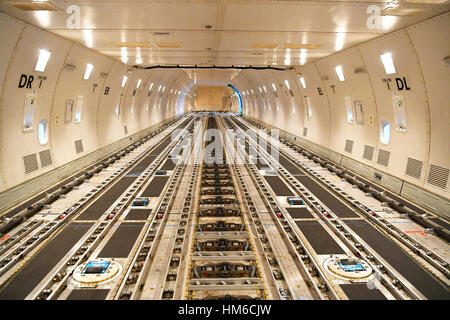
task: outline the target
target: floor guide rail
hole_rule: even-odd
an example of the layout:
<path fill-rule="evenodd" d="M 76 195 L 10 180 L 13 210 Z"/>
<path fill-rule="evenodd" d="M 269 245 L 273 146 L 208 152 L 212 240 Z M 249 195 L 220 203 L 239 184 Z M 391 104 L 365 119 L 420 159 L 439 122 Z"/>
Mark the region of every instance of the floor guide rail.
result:
<path fill-rule="evenodd" d="M 354 175 L 347 171 L 342 175 L 339 168 L 285 140 L 262 131 L 252 123 L 226 113 L 201 112 L 179 118 L 132 145 L 64 182 L 48 189 L 51 194 L 26 208 L 5 215 L 4 233 L 0 243 L 0 299 L 73 300 L 319 300 L 450 299 L 450 282 L 448 244 L 440 232 L 416 234 L 407 231 L 420 225 L 414 219 L 408 219 L 401 208 L 418 209 L 412 205 L 390 202 L 381 194 L 358 184 Z"/>
<path fill-rule="evenodd" d="M 62 247 L 56 245 L 52 247 L 57 241 L 54 236 L 61 227 L 63 227 L 62 235 L 67 226 L 86 231 L 86 229 L 79 226 L 89 225 L 92 226 L 92 223 L 88 223 L 84 220 L 77 223 L 73 218 L 80 214 L 83 215 L 84 210 L 88 211 L 90 207 L 98 204 L 96 198 L 100 192 L 100 202 L 111 205 L 117 201 L 117 186 L 126 177 L 127 169 L 132 168 L 135 163 L 149 152 L 155 144 L 153 144 L 142 151 L 128 162 L 117 170 L 115 172 L 63 212 L 59 214 L 53 219 L 47 219 L 48 222 L 43 224 L 43 227 L 30 239 L 24 237 L 24 249 L 17 253 L 13 252 L 3 258 L 0 271 L 3 276 L 0 292 L 0 297 L 10 299 L 24 299 L 30 294 L 29 290 L 29 285 L 23 285 L 26 277 L 22 280 L 21 276 L 30 273 L 35 274 L 34 278 L 44 280 L 38 276 L 44 270 L 43 276 L 52 270 L 63 256 L 58 256 L 58 252 L 67 254 L 70 248 Z M 43 255 L 48 256 L 47 264 L 34 263 L 35 258 Z M 184 119 L 175 126 L 185 126 L 190 119 Z M 77 237 L 76 241 L 80 241 L 86 233 L 74 233 Z M 134 180 L 143 180 L 136 175 L 133 181 L 126 179 L 130 186 Z M 46 290 L 41 297 L 49 296 L 52 293 Z M 103 207 L 100 215 L 104 214 L 108 207 Z M 55 279 L 64 278 L 64 273 L 58 275 Z M 143 139 L 146 141 L 154 136 L 154 133 L 150 136 Z M 105 199 L 104 197 L 109 193 L 115 193 Z M 121 180 L 108 189 L 109 186 L 118 180 Z M 118 209 L 112 208 L 110 215 L 114 215 L 113 211 Z M 12 268 L 18 261 L 21 264 Z M 130 148 L 127 153 L 125 150 L 124 154 L 132 152 Z M 169 134 L 165 139 L 171 138 Z M 76 243 L 71 243 L 72 248 Z M 46 212 L 42 217 L 46 217 Z M 135 166 L 139 166 L 140 162 Z M 14 295 L 10 294 L 14 291 Z"/>
<path fill-rule="evenodd" d="M 334 231 L 336 235 L 346 242 L 356 256 L 360 257 L 362 252 L 366 254 L 366 262 L 375 261 L 376 265 L 370 264 L 374 269 L 378 271 L 383 284 L 389 288 L 391 293 L 399 297 L 417 299 L 425 298 L 432 299 L 440 298 L 449 299 L 448 285 L 442 279 L 432 276 L 427 268 L 422 266 L 419 261 L 412 258 L 410 254 L 417 254 L 418 250 L 424 246 L 413 243 L 414 251 L 408 252 L 408 248 L 402 249 L 384 233 L 369 224 L 365 220 L 373 221 L 375 217 L 362 210 L 358 207 L 354 208 L 346 206 L 339 197 L 327 190 L 333 190 L 332 186 L 326 189 L 321 186 L 322 179 L 315 180 L 314 171 L 306 169 L 280 149 L 279 159 L 280 167 L 279 174 L 284 177 L 285 182 L 317 212 L 319 218 Z M 447 277 L 447 265 L 444 259 L 427 249 L 425 257 L 438 257 L 437 262 L 430 259 L 426 259 L 432 266 L 436 266 Z M 359 225 L 366 222 L 367 226 L 364 231 L 360 228 L 348 228 L 349 225 Z M 268 152 L 262 151 L 268 161 L 274 163 L 275 161 Z M 372 243 L 363 240 L 370 230 Z M 242 128 L 249 128 L 235 119 L 236 124 Z M 312 227 L 310 223 L 304 222 L 303 232 L 307 226 Z M 317 240 L 323 243 L 325 237 L 321 237 Z M 393 233 L 388 229 L 388 235 Z M 376 245 L 384 242 L 383 246 Z M 402 235 L 402 239 L 409 238 Z M 383 278 L 387 274 L 389 279 Z M 302 221 L 297 224 L 302 225 Z M 380 222 L 375 225 L 380 226 Z"/>
<path fill-rule="evenodd" d="M 210 152 L 206 152 L 202 160 L 202 165 L 199 172 L 200 176 L 199 192 L 196 200 L 198 208 L 193 217 L 194 224 L 191 235 L 189 258 L 186 262 L 185 299 L 221 299 L 225 297 L 232 299 L 238 297 L 242 299 L 266 299 L 268 294 L 263 273 L 255 244 L 252 240 L 252 231 L 249 227 L 245 212 L 245 208 L 237 196 L 238 191 L 232 175 L 231 168 L 226 163 L 226 154 L 223 149 L 223 132 L 213 140 L 209 138 L 203 147 L 207 151 L 212 142 L 221 146 Z M 213 117 L 206 117 L 206 129 L 220 129 L 217 119 Z M 231 210 L 232 215 L 227 216 L 223 215 L 223 210 Z M 209 216 L 203 216 L 198 213 L 211 210 Z M 201 258 L 207 255 L 206 259 Z"/>

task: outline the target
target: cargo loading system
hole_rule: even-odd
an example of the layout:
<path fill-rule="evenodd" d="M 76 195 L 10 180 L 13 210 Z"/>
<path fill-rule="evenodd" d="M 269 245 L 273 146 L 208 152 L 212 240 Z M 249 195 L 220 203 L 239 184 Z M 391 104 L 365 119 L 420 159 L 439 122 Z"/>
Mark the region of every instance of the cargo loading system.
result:
<path fill-rule="evenodd" d="M 450 269 L 448 222 L 411 202 L 285 139 L 270 136 L 270 131 L 253 122 L 225 113 L 200 112 L 177 118 L 141 139 L 25 201 L 0 216 L 0 299 L 72 300 L 169 300 L 173 299 L 204 300 L 267 300 L 449 299 Z M 425 230 L 422 235 L 410 230 Z M 215 129 L 217 134 L 210 134 L 209 129 Z"/>

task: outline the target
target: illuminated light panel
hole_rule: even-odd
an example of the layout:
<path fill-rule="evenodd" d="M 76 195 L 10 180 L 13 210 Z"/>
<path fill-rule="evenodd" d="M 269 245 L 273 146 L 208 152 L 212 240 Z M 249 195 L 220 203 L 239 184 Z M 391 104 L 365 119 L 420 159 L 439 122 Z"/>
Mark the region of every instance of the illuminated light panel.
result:
<path fill-rule="evenodd" d="M 40 52 L 39 57 L 37 63 L 35 67 L 35 71 L 44 72 L 49 59 L 51 54 L 52 53 L 44 49 L 42 49 L 38 51 Z"/>
<path fill-rule="evenodd" d="M 335 67 L 335 70 L 339 79 L 340 82 L 341 80 L 341 82 L 345 81 L 345 76 L 344 78 L 343 70 L 341 65 Z"/>
<path fill-rule="evenodd" d="M 285 84 L 288 89 L 289 91 L 290 89 L 289 81 L 287 80 L 285 80 Z"/>
<path fill-rule="evenodd" d="M 83 35 L 85 42 L 86 46 L 90 48 L 94 47 L 93 46 L 93 37 L 92 30 L 83 30 Z"/>
<path fill-rule="evenodd" d="M 140 78 L 137 83 L 136 89 L 137 87 L 137 90 L 140 86 L 142 81 Z"/>
<path fill-rule="evenodd" d="M 299 77 L 299 80 L 303 88 L 306 89 L 306 85 L 304 77 Z"/>
<path fill-rule="evenodd" d="M 272 83 L 272 87 L 274 91 L 276 91 L 276 87 L 274 83 Z"/>
<path fill-rule="evenodd" d="M 344 42 L 346 34 L 344 33 L 337 33 L 336 37 L 335 48 L 336 51 L 340 51 L 343 47 L 344 46 Z"/>
<path fill-rule="evenodd" d="M 122 82 L 121 87 L 124 88 L 127 81 L 127 76 L 123 76 L 123 78 Z"/>
<path fill-rule="evenodd" d="M 304 65 L 306 61 L 307 53 L 306 49 L 301 49 L 300 54 L 300 64 L 303 65 Z"/>
<path fill-rule="evenodd" d="M 149 91 L 150 89 L 151 91 L 154 84 L 153 81 L 149 87 Z"/>
<path fill-rule="evenodd" d="M 386 74 L 395 74 L 396 72 L 396 70 L 393 62 L 391 53 L 387 52 L 387 53 L 380 55 L 383 65 L 385 69 Z"/>
<path fill-rule="evenodd" d="M 86 66 L 86 68 L 85 73 L 83 78 L 84 80 L 88 80 L 89 79 L 94 67 L 93 65 L 88 63 Z"/>
<path fill-rule="evenodd" d="M 51 15 L 50 11 L 39 10 L 41 11 L 37 11 L 33 12 L 33 14 L 36 18 L 41 26 L 44 27 L 49 27 L 50 25 L 51 19 Z"/>

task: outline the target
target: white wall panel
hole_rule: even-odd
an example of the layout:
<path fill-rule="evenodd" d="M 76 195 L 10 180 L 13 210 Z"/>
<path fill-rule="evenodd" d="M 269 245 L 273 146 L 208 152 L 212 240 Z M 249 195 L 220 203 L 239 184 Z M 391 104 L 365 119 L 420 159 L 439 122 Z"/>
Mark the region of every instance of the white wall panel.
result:
<path fill-rule="evenodd" d="M 250 95 L 244 98 L 244 113 L 252 117 L 301 137 L 304 127 L 308 128 L 306 139 L 330 150 L 373 167 L 377 171 L 383 172 L 444 197 L 449 197 L 448 184 L 445 190 L 426 183 L 427 171 L 430 164 L 446 168 L 450 168 L 448 125 L 449 121 L 450 81 L 450 68 L 442 61 L 450 52 L 448 32 L 450 25 L 450 14 L 446 13 L 405 29 L 385 35 L 352 48 L 340 52 L 288 72 L 271 71 L 272 78 L 254 75 L 258 71 L 246 71 L 238 74 L 236 81 L 246 84 L 242 90 L 257 89 L 264 77 L 264 83 L 276 82 L 281 110 L 274 116 L 268 112 L 261 112 L 263 105 L 261 100 Z M 346 98 L 353 106 L 354 101 L 360 101 L 363 106 L 364 123 L 361 125 L 347 121 Z M 403 97 L 406 122 L 406 132 L 396 129 L 396 122 L 393 104 L 393 97 Z M 416 159 L 423 162 L 422 176 L 419 180 L 405 174 L 408 158 Z M 387 75 L 383 66 L 380 55 L 390 51 L 397 73 Z M 380 139 L 380 123 L 383 119 L 391 123 L 391 136 L 388 144 L 381 144 Z M 384 151 L 390 152 L 388 166 L 377 164 L 377 155 Z M 300 92 L 294 94 L 296 99 L 290 100 L 283 81 L 288 78 L 291 86 Z M 375 150 L 372 162 L 363 158 L 365 145 L 372 146 Z M 305 115 L 305 95 L 310 98 L 312 109 L 312 116 L 309 120 Z M 346 78 L 344 82 L 339 81 L 335 71 L 336 65 L 342 65 Z M 354 141 L 352 154 L 344 151 L 346 139 Z M 306 89 L 302 88 L 298 80 L 298 72 L 305 78 Z M 290 112 L 294 103 L 299 110 L 300 118 Z M 361 66 L 366 71 L 355 73 Z M 322 89 L 323 95 L 319 95 L 318 88 Z"/>
<path fill-rule="evenodd" d="M 450 168 L 450 133 L 449 129 L 450 117 L 450 66 L 443 61 L 445 57 L 450 56 L 450 42 L 448 38 L 448 30 L 450 30 L 450 12 L 411 27 L 407 29 L 409 35 L 420 63 L 420 67 L 424 78 L 430 113 L 430 137 L 429 164 L 437 165 L 446 168 Z M 439 189 L 430 185 L 426 185 L 435 191 L 440 192 Z"/>
<path fill-rule="evenodd" d="M 31 154 L 48 149 L 51 143 L 51 137 L 48 145 L 42 146 L 38 143 L 38 135 L 37 124 L 42 119 L 50 120 L 52 101 L 60 71 L 62 67 L 71 43 L 49 33 L 27 25 L 24 30 L 11 59 L 5 80 L 1 103 L 2 115 L 2 124 L 1 128 L 2 140 L 2 170 L 5 186 L 12 186 L 26 179 L 31 178 L 51 169 L 54 166 L 49 166 L 43 169 L 37 170 L 25 176 L 22 157 Z M 23 111 L 25 95 L 34 93 L 36 99 L 33 126 L 33 131 L 23 132 Z M 52 52 L 44 73 L 34 71 L 39 55 L 39 49 L 45 49 Z M 22 74 L 35 77 L 30 84 L 31 88 L 19 88 L 18 85 Z M 40 83 L 39 76 L 43 76 L 47 78 Z"/>
<path fill-rule="evenodd" d="M 61 70 L 58 83 L 55 89 L 55 93 L 52 111 L 53 120 L 51 126 L 52 149 L 54 154 L 55 162 L 56 166 L 66 163 L 96 150 L 100 146 L 97 133 L 98 119 L 98 112 L 99 100 L 103 97 L 105 80 L 100 74 L 108 74 L 114 60 L 105 57 L 89 49 L 77 45 L 73 45 L 64 63 L 76 66 L 76 70 L 70 71 L 65 68 Z M 65 123 L 65 109 L 67 100 L 74 100 L 76 105 L 78 97 L 83 96 L 83 103 L 80 120 L 79 122 L 75 121 L 75 116 L 76 110 L 73 110 L 72 122 Z M 94 67 L 89 79 L 83 80 L 87 63 L 94 65 Z M 74 141 L 82 140 L 84 152 L 76 153 Z"/>

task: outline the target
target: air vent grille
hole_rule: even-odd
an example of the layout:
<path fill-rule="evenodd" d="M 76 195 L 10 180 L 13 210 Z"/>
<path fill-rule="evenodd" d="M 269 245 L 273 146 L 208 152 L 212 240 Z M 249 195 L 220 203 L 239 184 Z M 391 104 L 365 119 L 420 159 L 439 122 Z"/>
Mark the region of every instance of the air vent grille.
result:
<path fill-rule="evenodd" d="M 441 188 L 445 190 L 447 187 L 448 179 L 450 170 L 446 168 L 431 164 L 429 168 L 429 172 L 427 182 L 428 183 L 434 186 Z"/>
<path fill-rule="evenodd" d="M 385 150 L 379 149 L 378 154 L 377 162 L 378 164 L 383 166 L 388 167 L 390 155 L 390 152 Z"/>
<path fill-rule="evenodd" d="M 345 147 L 345 151 L 349 153 L 352 153 L 352 150 L 354 141 L 346 139 Z"/>
<path fill-rule="evenodd" d="M 373 158 L 374 148 L 373 146 L 365 145 L 364 149 L 363 158 L 367 160 L 372 161 Z"/>
<path fill-rule="evenodd" d="M 23 159 L 25 171 L 26 174 L 28 174 L 37 170 L 38 170 L 38 163 L 36 154 L 29 154 L 31 155 L 24 156 Z"/>
<path fill-rule="evenodd" d="M 307 136 L 308 128 L 304 127 L 303 132 L 303 136 L 306 137 Z"/>
<path fill-rule="evenodd" d="M 52 161 L 50 149 L 49 149 L 39 152 L 39 156 L 42 168 L 46 167 L 52 164 Z"/>
<path fill-rule="evenodd" d="M 76 153 L 80 153 L 84 151 L 83 146 L 82 140 L 78 140 L 74 141 L 75 145 Z"/>
<path fill-rule="evenodd" d="M 416 159 L 410 158 L 408 156 L 406 170 L 405 169 L 405 174 L 416 179 L 420 180 L 422 171 L 423 163 L 423 162 Z"/>

